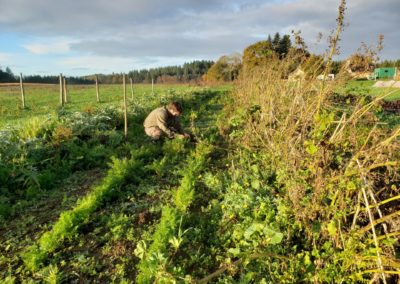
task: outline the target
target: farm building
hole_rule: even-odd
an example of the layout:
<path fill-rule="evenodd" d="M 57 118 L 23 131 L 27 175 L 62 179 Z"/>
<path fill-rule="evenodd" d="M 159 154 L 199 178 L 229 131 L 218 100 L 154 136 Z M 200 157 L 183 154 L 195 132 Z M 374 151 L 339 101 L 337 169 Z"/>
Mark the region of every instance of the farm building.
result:
<path fill-rule="evenodd" d="M 374 75 L 376 79 L 385 78 L 396 78 L 397 68 L 393 67 L 390 68 L 375 68 L 374 73 Z"/>

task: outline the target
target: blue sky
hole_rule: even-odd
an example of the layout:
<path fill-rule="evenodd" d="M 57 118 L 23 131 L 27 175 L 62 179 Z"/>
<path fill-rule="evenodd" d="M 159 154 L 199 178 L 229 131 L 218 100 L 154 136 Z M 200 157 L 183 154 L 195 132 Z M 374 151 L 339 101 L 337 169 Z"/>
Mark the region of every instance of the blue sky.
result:
<path fill-rule="evenodd" d="M 282 34 L 289 33 L 293 30 L 300 30 L 312 52 L 322 53 L 326 48 L 327 37 L 334 28 L 339 0 L 264 0 L 149 0 L 143 1 L 131 0 L 0 0 L 0 65 L 3 69 L 8 65 L 15 73 L 48 75 L 61 73 L 74 76 L 98 73 L 126 72 L 130 70 L 180 64 L 197 59 L 206 59 L 215 60 L 224 55 L 242 51 L 247 46 L 277 32 Z M 362 42 L 375 45 L 379 34 L 385 34 L 384 49 L 380 56 L 384 59 L 400 59 L 400 0 L 347 0 L 346 21 L 348 25 L 343 32 L 341 44 L 341 60 L 355 52 Z M 323 33 L 324 38 L 317 44 L 318 33 Z"/>

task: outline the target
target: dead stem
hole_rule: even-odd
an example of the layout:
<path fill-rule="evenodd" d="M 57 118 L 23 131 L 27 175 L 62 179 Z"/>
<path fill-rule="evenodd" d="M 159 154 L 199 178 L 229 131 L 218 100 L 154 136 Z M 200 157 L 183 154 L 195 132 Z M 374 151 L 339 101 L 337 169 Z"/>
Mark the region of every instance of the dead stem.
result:
<path fill-rule="evenodd" d="M 375 246 L 377 250 L 376 249 L 378 267 L 383 271 L 384 271 L 383 264 L 382 266 L 382 261 L 379 250 L 380 250 L 377 237 L 375 230 L 374 223 L 374 219 L 371 210 L 367 209 L 369 217 L 373 235 Z M 365 191 L 365 187 L 369 188 L 368 182 L 365 176 L 366 175 L 362 175 L 362 179 L 364 184 L 365 185 L 361 188 L 365 203 L 367 207 L 368 209 L 369 207 L 369 202 Z M 381 273 L 382 277 L 383 283 L 386 284 L 386 280 L 385 273 L 383 272 Z M 362 166 L 361 165 L 359 161 L 357 159 L 357 163 L 360 168 Z"/>

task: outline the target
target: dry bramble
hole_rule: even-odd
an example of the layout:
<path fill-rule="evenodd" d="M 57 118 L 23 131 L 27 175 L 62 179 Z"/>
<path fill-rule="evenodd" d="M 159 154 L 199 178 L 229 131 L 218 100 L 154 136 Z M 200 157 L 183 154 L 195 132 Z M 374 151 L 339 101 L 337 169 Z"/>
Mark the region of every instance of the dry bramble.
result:
<path fill-rule="evenodd" d="M 277 174 L 277 182 L 280 186 L 279 198 L 283 198 L 299 226 L 304 229 L 308 241 L 320 251 L 324 243 L 331 239 L 339 251 L 325 258 L 317 257 L 317 272 L 333 265 L 347 267 L 343 273 L 354 280 L 370 275 L 370 279 L 379 278 L 386 284 L 387 279 L 395 281 L 396 269 L 400 264 L 396 259 L 395 248 L 388 240 L 398 235 L 400 210 L 398 185 L 400 181 L 399 163 L 400 159 L 400 128 L 391 129 L 380 123 L 374 112 L 387 94 L 383 94 L 369 102 L 361 98 L 350 107 L 343 108 L 334 101 L 337 88 L 345 84 L 348 77 L 343 69 L 334 82 L 316 80 L 317 72 L 309 72 L 309 76 L 287 80 L 288 76 L 295 66 L 301 67 L 308 59 L 307 53 L 298 52 L 305 45 L 297 32 L 295 35 L 298 49 L 293 49 L 286 58 L 281 60 L 271 57 L 269 63 L 263 66 L 257 66 L 242 73 L 234 97 L 234 104 L 238 111 L 243 113 L 242 134 L 231 138 L 232 142 L 270 158 L 263 161 L 263 168 L 272 168 Z M 339 7 L 338 27 L 331 39 L 331 48 L 325 59 L 316 63 L 310 70 L 325 66 L 324 75 L 329 73 L 333 56 L 336 52 L 340 34 L 343 27 L 343 16 L 345 9 L 345 0 Z M 319 282 L 324 280 L 316 276 L 315 281 Z M 375 253 L 366 257 L 367 251 Z M 317 230 L 314 224 L 319 224 Z"/>

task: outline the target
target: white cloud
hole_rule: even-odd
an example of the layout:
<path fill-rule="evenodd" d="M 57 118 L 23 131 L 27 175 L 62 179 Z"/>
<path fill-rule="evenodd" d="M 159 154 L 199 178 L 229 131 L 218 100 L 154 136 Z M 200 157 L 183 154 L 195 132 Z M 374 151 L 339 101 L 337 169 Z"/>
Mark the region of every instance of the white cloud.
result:
<path fill-rule="evenodd" d="M 25 49 L 34 54 L 42 55 L 51 54 L 64 54 L 69 52 L 70 50 L 70 45 L 74 42 L 72 41 L 59 41 L 57 42 L 39 43 L 37 42 L 25 44 L 23 46 Z"/>

